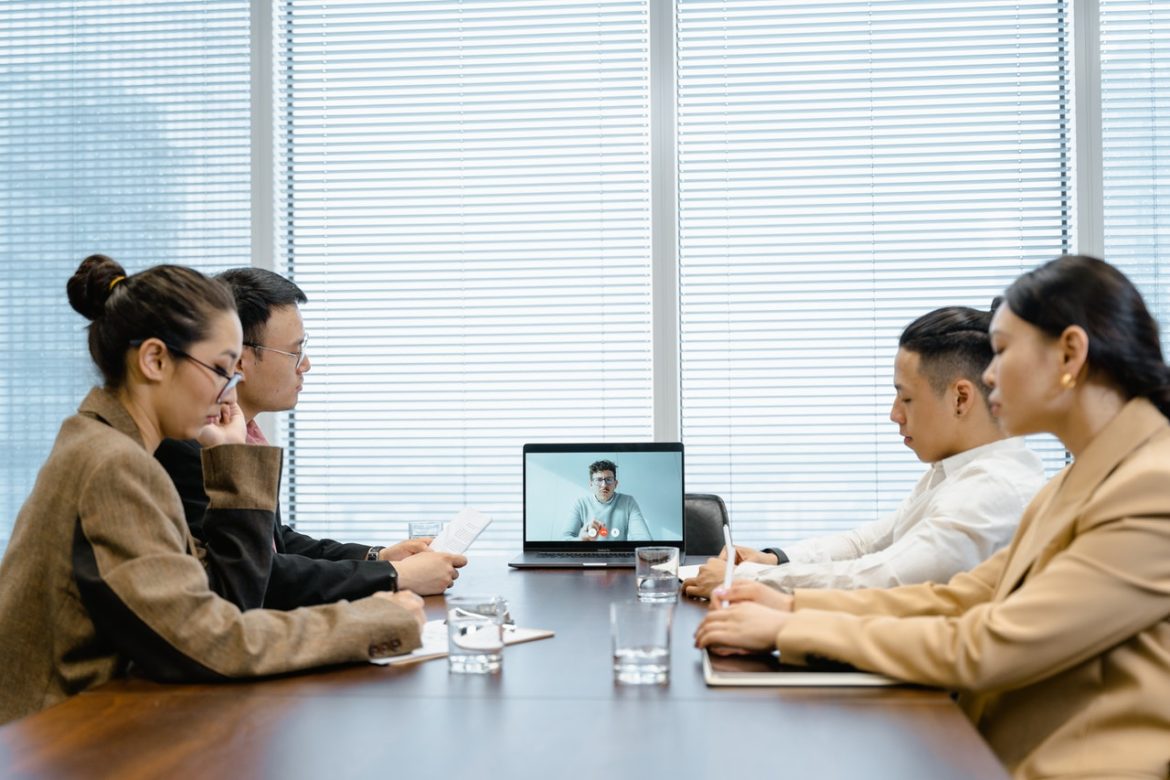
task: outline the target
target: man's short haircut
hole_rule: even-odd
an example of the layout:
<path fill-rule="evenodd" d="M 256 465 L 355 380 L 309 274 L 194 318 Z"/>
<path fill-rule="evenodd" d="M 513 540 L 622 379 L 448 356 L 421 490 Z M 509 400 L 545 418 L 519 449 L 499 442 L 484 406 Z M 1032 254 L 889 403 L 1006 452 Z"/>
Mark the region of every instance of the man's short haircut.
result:
<path fill-rule="evenodd" d="M 617 473 L 617 465 L 608 460 L 600 460 L 593 463 L 589 466 L 589 475 L 591 479 L 594 474 L 605 471 L 611 471 L 616 479 Z"/>
<path fill-rule="evenodd" d="M 968 379 L 978 388 L 986 401 L 991 389 L 983 382 L 982 375 L 992 358 L 989 328 L 993 312 L 1000 302 L 998 297 L 992 304 L 991 311 L 981 311 L 967 307 L 945 307 L 930 312 L 914 320 L 902 333 L 899 342 L 899 348 L 919 355 L 920 369 L 936 394 L 942 394 L 951 383 L 960 378 Z"/>
<path fill-rule="evenodd" d="M 259 344 L 263 336 L 265 327 L 272 314 L 273 309 L 307 303 L 307 296 L 295 283 L 274 272 L 262 268 L 246 267 L 223 271 L 216 278 L 228 285 L 235 300 L 243 332 L 244 343 Z"/>

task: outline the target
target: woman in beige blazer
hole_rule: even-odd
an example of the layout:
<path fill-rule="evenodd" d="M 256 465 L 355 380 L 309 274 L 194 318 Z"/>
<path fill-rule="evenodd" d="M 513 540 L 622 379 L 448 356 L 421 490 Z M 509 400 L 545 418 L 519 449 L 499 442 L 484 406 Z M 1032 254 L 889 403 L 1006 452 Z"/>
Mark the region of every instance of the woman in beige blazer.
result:
<path fill-rule="evenodd" d="M 1170 773 L 1170 421 L 1170 372 L 1163 361 L 1157 327 L 1130 281 L 1103 261 L 1085 257 L 1062 257 L 1020 277 L 1007 291 L 990 327 L 995 356 L 984 377 L 1007 434 L 1050 432 L 1060 439 L 1075 460 L 1046 485 L 1030 504 L 1009 547 L 945 585 L 929 583 L 886 590 L 838 591 L 798 590 L 790 596 L 750 582 L 738 582 L 725 594 L 713 594 L 712 609 L 695 635 L 698 647 L 778 648 L 787 662 L 841 662 L 914 682 L 957 690 L 961 705 L 1015 777 L 1167 778 Z"/>
<path fill-rule="evenodd" d="M 181 266 L 158 266 L 130 276 L 111 259 L 97 254 L 84 261 L 67 286 L 71 305 L 90 320 L 89 350 L 106 383 L 88 394 L 77 415 L 66 420 L 18 518 L 0 569 L 0 629 L 4 650 L 0 671 L 0 723 L 34 712 L 121 674 L 130 666 L 158 680 L 216 680 L 277 673 L 404 652 L 418 646 L 423 616 L 420 599 L 411 593 L 377 594 L 363 600 L 284 612 L 242 609 L 211 590 L 210 575 L 243 601 L 264 592 L 268 571 L 251 563 L 269 560 L 281 459 L 280 448 L 245 445 L 245 427 L 235 398 L 242 333 L 231 293 L 219 283 Z M 201 439 L 211 517 L 230 509 L 232 520 L 213 534 L 221 545 L 214 556 L 191 540 L 178 493 L 152 453 L 163 437 Z"/>

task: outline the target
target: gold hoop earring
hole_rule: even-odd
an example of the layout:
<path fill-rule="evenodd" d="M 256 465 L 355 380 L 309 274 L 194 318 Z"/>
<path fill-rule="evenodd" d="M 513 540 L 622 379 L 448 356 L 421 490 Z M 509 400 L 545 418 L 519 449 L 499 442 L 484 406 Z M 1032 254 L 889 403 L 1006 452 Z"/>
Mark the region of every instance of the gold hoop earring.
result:
<path fill-rule="evenodd" d="M 1070 390 L 1076 387 L 1076 381 L 1070 373 L 1064 373 L 1060 380 L 1061 384 L 1065 389 Z"/>

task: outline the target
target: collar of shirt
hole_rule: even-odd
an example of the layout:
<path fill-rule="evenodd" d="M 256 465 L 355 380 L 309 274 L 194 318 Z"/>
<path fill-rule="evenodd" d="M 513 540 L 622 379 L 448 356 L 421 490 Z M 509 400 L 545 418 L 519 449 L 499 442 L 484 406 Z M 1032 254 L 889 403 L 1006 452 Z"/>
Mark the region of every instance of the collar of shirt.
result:
<path fill-rule="evenodd" d="M 931 465 L 931 474 L 928 487 L 933 488 L 945 480 L 948 476 L 953 475 L 960 469 L 981 456 L 998 450 L 1019 449 L 1025 446 L 1021 438 L 1014 437 L 988 443 L 953 455 Z"/>

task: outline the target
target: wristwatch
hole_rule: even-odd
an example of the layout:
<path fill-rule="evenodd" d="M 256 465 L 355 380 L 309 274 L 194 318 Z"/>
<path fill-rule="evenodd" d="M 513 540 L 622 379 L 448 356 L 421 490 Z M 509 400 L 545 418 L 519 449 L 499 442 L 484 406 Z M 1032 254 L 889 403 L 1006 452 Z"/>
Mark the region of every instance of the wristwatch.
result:
<path fill-rule="evenodd" d="M 368 551 L 365 557 L 365 560 L 370 561 L 375 561 L 379 560 L 379 552 L 385 548 L 382 546 L 371 546 Z"/>
<path fill-rule="evenodd" d="M 779 548 L 765 548 L 761 551 L 775 555 L 778 561 L 778 565 L 782 565 L 789 562 L 788 556 Z"/>

